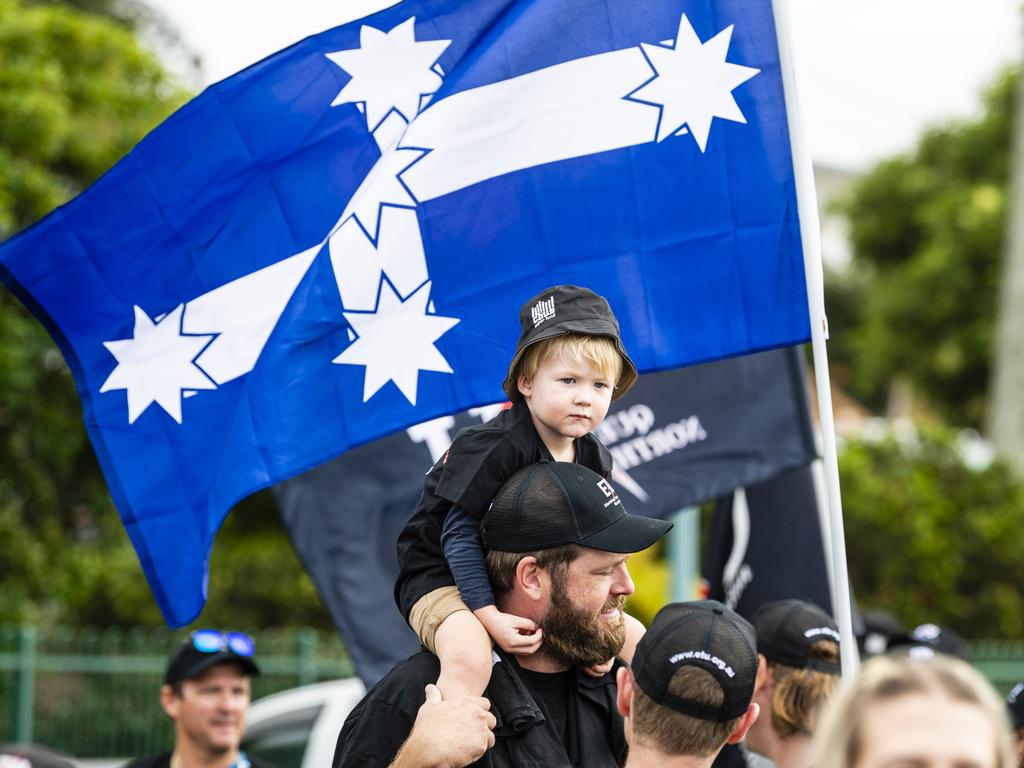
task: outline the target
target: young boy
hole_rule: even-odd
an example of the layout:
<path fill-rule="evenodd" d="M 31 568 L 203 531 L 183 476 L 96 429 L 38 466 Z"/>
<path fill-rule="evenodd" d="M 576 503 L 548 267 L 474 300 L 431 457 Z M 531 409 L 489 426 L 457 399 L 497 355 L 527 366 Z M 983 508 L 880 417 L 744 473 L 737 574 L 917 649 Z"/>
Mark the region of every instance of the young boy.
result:
<path fill-rule="evenodd" d="M 399 573 L 395 600 L 425 646 L 437 655 L 442 665 L 438 686 L 446 699 L 461 695 L 479 696 L 488 683 L 491 669 L 491 639 L 508 653 L 529 654 L 539 649 L 543 633 L 531 620 L 497 611 L 489 584 L 478 525 L 500 487 L 518 470 L 542 460 L 578 462 L 607 478 L 613 468 L 610 454 L 591 433 L 605 417 L 610 403 L 626 394 L 638 377 L 620 339 L 619 326 L 605 298 L 578 286 L 554 286 L 531 298 L 520 310 L 522 333 L 503 386 L 513 405 L 487 423 L 459 431 L 449 450 L 427 474 L 418 508 L 398 538 Z M 642 624 L 627 616 L 627 656 L 643 633 Z"/>

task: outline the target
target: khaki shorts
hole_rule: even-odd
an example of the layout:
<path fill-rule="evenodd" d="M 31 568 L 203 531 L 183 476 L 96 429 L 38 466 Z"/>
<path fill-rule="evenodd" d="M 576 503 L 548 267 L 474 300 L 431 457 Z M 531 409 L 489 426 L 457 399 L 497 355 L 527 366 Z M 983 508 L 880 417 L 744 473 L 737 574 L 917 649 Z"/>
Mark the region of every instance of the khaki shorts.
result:
<path fill-rule="evenodd" d="M 433 653 L 436 653 L 435 642 L 435 633 L 442 622 L 454 613 L 461 610 L 469 610 L 468 606 L 462 601 L 458 588 L 452 585 L 439 588 L 432 591 L 423 596 L 413 605 L 409 615 L 409 625 L 415 632 L 425 647 Z"/>

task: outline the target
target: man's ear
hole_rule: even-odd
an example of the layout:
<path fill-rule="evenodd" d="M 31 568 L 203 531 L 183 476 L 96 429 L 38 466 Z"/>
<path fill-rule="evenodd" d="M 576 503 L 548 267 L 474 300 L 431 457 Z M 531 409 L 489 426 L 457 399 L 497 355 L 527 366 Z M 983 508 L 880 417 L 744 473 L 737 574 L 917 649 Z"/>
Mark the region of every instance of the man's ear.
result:
<path fill-rule="evenodd" d="M 516 584 L 525 594 L 535 600 L 539 600 L 543 596 L 547 580 L 545 571 L 538 565 L 535 557 L 528 556 L 521 559 L 517 565 L 515 574 Z"/>
<path fill-rule="evenodd" d="M 767 664 L 767 660 L 765 655 L 758 653 L 758 665 L 753 696 L 755 700 L 765 688 L 770 689 L 773 682 L 773 676 Z"/>
<path fill-rule="evenodd" d="M 161 705 L 167 715 L 173 720 L 177 720 L 181 700 L 170 685 L 164 684 L 160 690 L 160 699 Z"/>
<path fill-rule="evenodd" d="M 760 711 L 760 706 L 756 703 L 751 703 L 748 707 L 747 712 L 743 715 L 727 741 L 728 744 L 735 744 L 741 742 L 749 729 L 757 719 Z"/>
<path fill-rule="evenodd" d="M 616 673 L 617 693 L 617 709 L 622 716 L 627 719 L 631 716 L 633 688 L 634 683 L 631 671 L 628 667 L 623 666 L 618 669 Z"/>
<path fill-rule="evenodd" d="M 532 380 L 524 375 L 520 374 L 517 381 L 517 386 L 518 390 L 523 396 L 529 398 L 532 394 Z"/>

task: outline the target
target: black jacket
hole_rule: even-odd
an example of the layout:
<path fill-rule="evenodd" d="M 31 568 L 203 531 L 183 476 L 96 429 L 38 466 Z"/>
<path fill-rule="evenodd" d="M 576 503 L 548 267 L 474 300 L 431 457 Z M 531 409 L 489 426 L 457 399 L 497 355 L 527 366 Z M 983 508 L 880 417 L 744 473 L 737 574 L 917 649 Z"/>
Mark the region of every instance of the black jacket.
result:
<path fill-rule="evenodd" d="M 334 768 L 387 768 L 412 729 L 418 710 L 425 698 L 424 686 L 437 680 L 441 665 L 433 654 L 423 650 L 396 667 L 371 690 L 349 715 L 340 733 L 333 763 Z M 516 662 L 498 650 L 500 661 L 494 665 L 491 680 L 483 694 L 491 701 L 491 711 L 497 721 L 495 729 L 496 745 L 471 766 L 479 768 L 572 768 L 568 753 L 553 725 L 547 722 Z M 618 660 L 612 671 L 597 679 L 577 669 L 574 705 L 577 713 L 579 765 L 588 768 L 618 768 L 624 764 L 626 755 L 623 721 L 616 708 L 615 673 L 622 662 Z"/>

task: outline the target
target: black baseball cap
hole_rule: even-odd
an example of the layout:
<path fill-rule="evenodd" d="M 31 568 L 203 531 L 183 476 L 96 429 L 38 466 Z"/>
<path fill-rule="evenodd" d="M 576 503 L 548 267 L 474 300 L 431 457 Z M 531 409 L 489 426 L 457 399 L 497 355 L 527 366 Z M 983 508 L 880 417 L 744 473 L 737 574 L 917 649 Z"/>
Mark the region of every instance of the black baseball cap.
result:
<path fill-rule="evenodd" d="M 1024 682 L 1020 682 L 1013 687 L 1008 695 L 1007 702 L 1013 727 L 1016 730 L 1024 728 Z"/>
<path fill-rule="evenodd" d="M 755 613 L 751 620 L 756 632 L 757 650 L 771 662 L 798 669 L 808 668 L 834 675 L 841 674 L 840 664 L 811 656 L 810 651 L 815 642 L 825 639 L 840 643 L 838 627 L 829 614 L 815 604 L 795 599 L 790 599 L 765 604 Z"/>
<path fill-rule="evenodd" d="M 521 334 L 503 386 L 505 392 L 513 403 L 522 398 L 516 379 L 515 370 L 526 348 L 537 342 L 557 336 L 571 333 L 583 335 L 606 336 L 612 339 L 623 362 L 622 370 L 611 397 L 613 401 L 625 395 L 637 380 L 638 374 L 621 341 L 619 326 L 607 300 L 586 288 L 570 285 L 560 285 L 548 288 L 527 301 L 520 309 Z"/>
<path fill-rule="evenodd" d="M 970 659 L 966 644 L 962 638 L 951 629 L 932 623 L 925 623 L 917 626 L 906 636 L 892 640 L 889 647 L 893 652 L 919 658 L 927 658 L 934 657 L 937 653 L 955 657 L 969 662 Z"/>
<path fill-rule="evenodd" d="M 707 600 L 669 604 L 660 610 L 636 648 L 631 668 L 637 686 L 656 703 L 692 717 L 717 722 L 726 722 L 739 717 L 747 711 L 753 696 L 758 666 L 755 629 L 743 618 L 717 601 Z M 724 700 L 720 707 L 710 707 L 702 702 L 692 701 L 669 690 L 670 681 L 679 669 L 687 666 L 696 666 L 710 673 L 722 689 Z"/>
<path fill-rule="evenodd" d="M 529 466 L 514 474 L 499 491 L 484 518 L 484 541 L 488 549 L 507 552 L 527 552 L 574 544 L 607 552 L 622 553 L 638 552 L 652 545 L 672 527 L 672 523 L 658 519 L 628 514 L 616 491 L 606 479 L 584 466 L 569 462 L 544 461 Z"/>
<path fill-rule="evenodd" d="M 239 665 L 247 676 L 260 675 L 260 670 L 250 655 L 239 655 L 228 644 L 222 649 L 209 651 L 197 649 L 194 639 L 190 638 L 177 649 L 170 659 L 165 673 L 164 682 L 168 685 L 174 685 L 182 681 L 196 678 L 215 665 L 223 663 L 233 663 Z"/>

